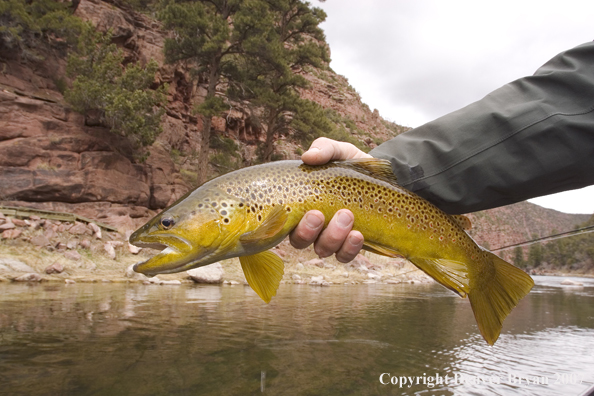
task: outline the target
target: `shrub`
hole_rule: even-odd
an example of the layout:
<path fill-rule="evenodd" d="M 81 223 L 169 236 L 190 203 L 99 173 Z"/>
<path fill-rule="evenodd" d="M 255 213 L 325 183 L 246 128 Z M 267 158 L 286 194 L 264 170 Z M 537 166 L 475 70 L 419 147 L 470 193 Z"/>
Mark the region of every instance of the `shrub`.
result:
<path fill-rule="evenodd" d="M 71 89 L 66 91 L 65 98 L 75 110 L 86 115 L 93 113 L 98 114 L 101 124 L 110 128 L 112 132 L 128 137 L 136 148 L 151 145 L 162 130 L 161 120 L 165 110 L 161 107 L 166 101 L 165 86 L 160 86 L 157 90 L 150 89 L 159 65 L 153 60 L 143 67 L 137 63 L 123 66 L 124 55 L 112 42 L 110 33 L 102 34 L 88 27 L 80 38 L 77 54 L 69 55 L 67 69 L 70 76 L 76 76 Z M 144 156 L 142 149 L 137 157 Z"/>

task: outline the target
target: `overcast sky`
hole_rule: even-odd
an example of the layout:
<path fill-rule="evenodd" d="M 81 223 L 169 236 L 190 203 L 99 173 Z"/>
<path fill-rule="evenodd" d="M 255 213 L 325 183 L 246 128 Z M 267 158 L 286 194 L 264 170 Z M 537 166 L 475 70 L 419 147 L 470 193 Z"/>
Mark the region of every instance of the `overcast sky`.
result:
<path fill-rule="evenodd" d="M 453 0 L 328 0 L 323 3 L 312 0 L 313 5 L 323 8 L 329 16 L 322 26 L 331 49 L 332 69 L 348 78 L 350 84 L 361 94 L 363 101 L 373 109 L 377 108 L 384 118 L 406 126 L 416 127 L 482 98 L 491 91 L 510 81 L 533 73 L 539 67 L 559 52 L 594 39 L 594 2 L 590 1 L 502 0 L 489 2 Z M 530 201 L 543 206 L 570 213 L 594 213 L 594 186 L 577 192 L 560 194 Z"/>

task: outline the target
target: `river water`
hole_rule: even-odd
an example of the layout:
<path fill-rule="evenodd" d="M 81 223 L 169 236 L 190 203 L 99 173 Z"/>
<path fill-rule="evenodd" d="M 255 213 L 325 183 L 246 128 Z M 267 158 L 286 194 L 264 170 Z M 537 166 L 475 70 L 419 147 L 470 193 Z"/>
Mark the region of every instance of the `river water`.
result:
<path fill-rule="evenodd" d="M 0 395 L 402 395 L 577 395 L 594 383 L 594 279 L 577 279 L 584 287 L 561 287 L 562 278 L 535 277 L 537 285 L 506 320 L 502 334 L 493 348 L 487 345 L 479 334 L 467 299 L 461 299 L 438 285 L 359 285 L 323 287 L 284 284 L 268 306 L 246 286 L 155 286 L 116 284 L 0 284 Z"/>

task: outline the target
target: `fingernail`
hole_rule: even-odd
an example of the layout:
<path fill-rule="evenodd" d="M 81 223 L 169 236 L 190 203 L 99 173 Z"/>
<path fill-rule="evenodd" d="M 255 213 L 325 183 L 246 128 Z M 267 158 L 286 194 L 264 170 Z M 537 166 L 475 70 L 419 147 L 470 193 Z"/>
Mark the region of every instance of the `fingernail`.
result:
<path fill-rule="evenodd" d="M 339 212 L 338 215 L 337 220 L 337 224 L 343 228 L 351 227 L 352 223 L 352 217 L 348 214 L 344 212 Z"/>
<path fill-rule="evenodd" d="M 307 214 L 305 218 L 305 223 L 309 228 L 314 229 L 318 228 L 322 225 L 322 221 L 318 216 L 311 214 Z"/>

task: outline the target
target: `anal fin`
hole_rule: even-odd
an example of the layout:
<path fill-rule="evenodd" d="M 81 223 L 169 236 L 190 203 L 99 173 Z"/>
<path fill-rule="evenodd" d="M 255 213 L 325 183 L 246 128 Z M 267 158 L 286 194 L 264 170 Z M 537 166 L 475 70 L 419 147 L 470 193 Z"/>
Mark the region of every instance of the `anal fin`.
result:
<path fill-rule="evenodd" d="M 451 260 L 416 257 L 413 257 L 408 259 L 416 266 L 444 286 L 453 291 L 462 297 L 466 297 L 469 292 L 469 279 L 468 268 L 466 264 L 461 262 Z"/>
<path fill-rule="evenodd" d="M 269 251 L 265 251 L 252 255 L 239 257 L 241 265 L 247 281 L 251 288 L 268 304 L 272 297 L 276 295 L 277 290 L 284 273 L 284 264 L 281 258 L 275 254 Z"/>

